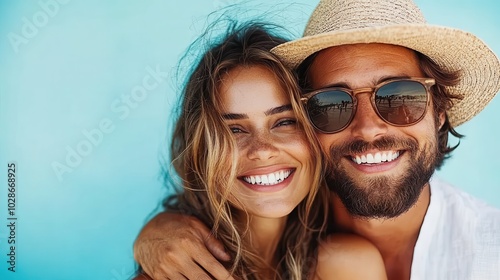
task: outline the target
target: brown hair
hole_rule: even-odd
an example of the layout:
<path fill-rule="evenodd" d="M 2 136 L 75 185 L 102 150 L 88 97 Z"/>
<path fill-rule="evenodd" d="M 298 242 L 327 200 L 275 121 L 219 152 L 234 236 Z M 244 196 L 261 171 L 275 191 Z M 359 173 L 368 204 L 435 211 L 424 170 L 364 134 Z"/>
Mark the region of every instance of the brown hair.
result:
<path fill-rule="evenodd" d="M 446 111 L 452 107 L 454 101 L 463 99 L 462 97 L 451 94 L 447 87 L 456 86 L 460 80 L 460 71 L 450 71 L 440 66 L 431 59 L 423 54 L 416 52 L 417 57 L 419 61 L 419 66 L 421 70 L 427 77 L 434 78 L 436 82 L 432 88 L 432 97 L 434 113 L 436 118 L 436 123 L 438 123 L 440 113 L 445 113 L 445 121 L 438 131 L 438 149 L 439 153 L 436 162 L 436 168 L 439 169 L 443 164 L 445 159 L 449 158 L 452 152 L 458 147 L 459 143 L 454 146 L 449 146 L 448 141 L 448 136 L 450 134 L 459 139 L 465 136 L 458 133 L 450 123 Z"/>
<path fill-rule="evenodd" d="M 223 242 L 226 248 L 233 256 L 231 271 L 236 278 L 245 279 L 260 279 L 264 277 L 259 272 L 269 268 L 254 250 L 247 238 L 248 216 L 240 218 L 235 209 L 227 200 L 236 176 L 238 159 L 233 135 L 220 116 L 219 85 L 224 75 L 234 68 L 244 66 L 264 66 L 272 71 L 289 97 L 298 122 L 311 145 L 310 150 L 314 175 L 308 195 L 288 216 L 286 228 L 277 248 L 276 255 L 280 265 L 276 269 L 276 279 L 303 279 L 314 270 L 314 264 L 316 243 L 325 225 L 328 201 L 327 188 L 322 185 L 321 168 L 322 157 L 314 131 L 310 126 L 300 101 L 300 90 L 294 73 L 283 65 L 276 56 L 270 53 L 270 49 L 286 40 L 271 34 L 268 26 L 253 23 L 240 26 L 232 25 L 228 30 L 227 34 L 220 42 L 205 53 L 191 74 L 183 91 L 183 98 L 181 110 L 172 138 L 171 151 L 172 164 L 183 186 L 176 195 L 169 198 L 163 203 L 166 208 L 194 215 L 211 227 L 214 235 Z"/>

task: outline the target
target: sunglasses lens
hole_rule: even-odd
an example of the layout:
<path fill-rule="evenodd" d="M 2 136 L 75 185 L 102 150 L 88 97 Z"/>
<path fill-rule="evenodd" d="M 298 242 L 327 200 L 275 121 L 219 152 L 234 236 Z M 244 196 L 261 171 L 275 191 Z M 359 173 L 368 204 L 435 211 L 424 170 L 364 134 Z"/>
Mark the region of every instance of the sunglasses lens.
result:
<path fill-rule="evenodd" d="M 412 124 L 420 120 L 425 113 L 427 101 L 427 92 L 425 87 L 421 83 L 414 81 L 396 81 L 383 86 L 376 92 L 375 99 L 375 103 L 381 117 L 391 124 L 400 125 L 407 125 Z"/>
<path fill-rule="evenodd" d="M 310 119 L 315 127 L 324 132 L 332 133 L 340 130 L 347 126 L 351 119 L 353 110 L 353 104 L 351 96 L 345 92 L 337 90 L 327 91 L 316 94 L 308 100 L 306 107 Z"/>

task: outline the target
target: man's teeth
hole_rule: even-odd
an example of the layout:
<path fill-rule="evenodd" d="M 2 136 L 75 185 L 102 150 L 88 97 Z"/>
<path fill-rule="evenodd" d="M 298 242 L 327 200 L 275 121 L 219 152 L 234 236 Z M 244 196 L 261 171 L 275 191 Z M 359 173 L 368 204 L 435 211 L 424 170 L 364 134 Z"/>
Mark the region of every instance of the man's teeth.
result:
<path fill-rule="evenodd" d="M 394 160 L 399 157 L 399 152 L 397 151 L 388 151 L 386 152 L 378 152 L 374 154 L 370 153 L 361 155 L 358 155 L 354 157 L 352 157 L 352 160 L 358 164 L 375 164 L 385 162 L 389 162 Z"/>
<path fill-rule="evenodd" d="M 274 185 L 279 183 L 290 176 L 292 170 L 282 170 L 276 172 L 264 175 L 259 175 L 249 176 L 243 177 L 243 180 L 248 183 L 252 184 L 261 185 Z"/>

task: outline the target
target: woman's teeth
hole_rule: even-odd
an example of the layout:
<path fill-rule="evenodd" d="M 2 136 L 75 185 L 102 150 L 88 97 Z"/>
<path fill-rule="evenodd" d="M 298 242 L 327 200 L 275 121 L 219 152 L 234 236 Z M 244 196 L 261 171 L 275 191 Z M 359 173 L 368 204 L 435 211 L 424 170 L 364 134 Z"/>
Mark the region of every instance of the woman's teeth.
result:
<path fill-rule="evenodd" d="M 274 185 L 279 183 L 289 177 L 292 172 L 292 170 L 282 170 L 273 173 L 262 175 L 258 175 L 246 176 L 242 178 L 245 182 L 252 184 L 259 185 Z"/>

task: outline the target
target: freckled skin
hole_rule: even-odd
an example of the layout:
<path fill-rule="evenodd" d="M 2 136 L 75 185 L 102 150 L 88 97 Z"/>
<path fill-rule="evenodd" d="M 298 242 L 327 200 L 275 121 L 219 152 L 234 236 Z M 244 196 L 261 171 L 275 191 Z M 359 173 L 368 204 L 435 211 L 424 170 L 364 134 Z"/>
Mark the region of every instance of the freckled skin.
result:
<path fill-rule="evenodd" d="M 291 104 L 273 73 L 263 66 L 252 66 L 250 67 L 240 67 L 232 70 L 224 77 L 220 89 L 222 102 L 224 110 L 223 114 L 244 114 L 246 118 L 234 120 L 226 120 L 227 126 L 238 131 L 234 135 L 238 146 L 239 162 L 238 169 L 243 173 L 252 173 L 252 169 L 263 168 L 273 168 L 277 166 L 276 170 L 287 168 L 292 168 L 296 170 L 289 186 L 277 192 L 266 193 L 256 192 L 245 185 L 241 180 L 236 180 L 230 201 L 237 207 L 241 207 L 236 201 L 236 199 L 240 201 L 243 207 L 252 215 L 269 218 L 285 217 L 303 200 L 309 191 L 312 177 L 311 155 L 303 131 L 295 124 L 288 124 L 286 120 L 295 120 L 294 112 L 290 110 L 275 114 L 266 115 L 266 111 L 281 106 Z M 255 175 L 261 175 L 258 171 Z"/>

